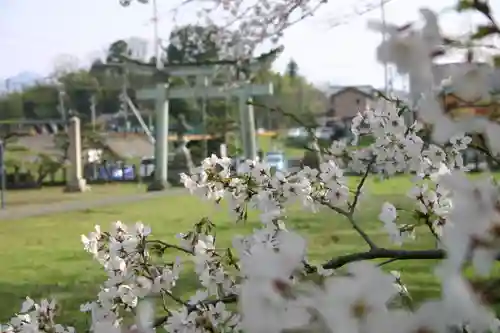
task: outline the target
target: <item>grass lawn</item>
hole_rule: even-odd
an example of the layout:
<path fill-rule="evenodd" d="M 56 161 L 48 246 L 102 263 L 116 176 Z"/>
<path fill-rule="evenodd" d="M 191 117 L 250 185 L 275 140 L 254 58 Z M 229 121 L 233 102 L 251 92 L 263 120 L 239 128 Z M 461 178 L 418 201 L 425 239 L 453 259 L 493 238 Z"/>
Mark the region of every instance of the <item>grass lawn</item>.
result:
<path fill-rule="evenodd" d="M 155 237 L 172 241 L 177 233 L 189 230 L 194 223 L 204 216 L 209 216 L 217 226 L 218 246 L 229 245 L 232 236 L 237 233 L 247 233 L 258 223 L 254 215 L 250 214 L 250 222 L 235 225 L 224 207 L 216 207 L 197 198 L 186 195 L 161 197 L 133 204 L 122 205 L 13 221 L 3 221 L 0 227 L 0 252 L 2 256 L 2 272 L 0 276 L 0 323 L 4 321 L 17 310 L 26 294 L 36 298 L 44 296 L 55 296 L 63 306 L 63 316 L 68 324 L 74 324 L 78 327 L 84 326 L 84 315 L 78 313 L 79 304 L 95 298 L 98 284 L 104 280 L 103 272 L 97 263 L 83 251 L 79 235 L 88 233 L 96 223 L 107 228 L 112 221 L 119 220 L 130 223 L 140 220 L 152 226 Z M 345 219 L 328 210 L 324 210 L 316 215 L 301 213 L 292 214 L 287 226 L 307 236 L 310 246 L 309 259 L 316 264 L 337 255 L 361 251 L 368 249 Z M 410 208 L 404 194 L 411 184 L 409 178 L 401 177 L 383 183 L 372 181 L 367 185 L 371 192 L 360 204 L 362 208 L 357 217 L 365 229 L 379 245 L 388 245 L 388 239 L 375 219 L 383 202 L 387 201 Z M 428 261 L 407 261 L 388 264 L 387 269 L 403 269 L 403 281 L 408 283 L 411 292 L 417 299 L 438 293 L 436 282 L 432 275 L 432 263 Z M 176 295 L 185 296 L 197 288 L 196 277 L 187 272 L 175 291 Z M 422 236 L 407 248 L 429 248 L 434 243 L 430 237 Z"/>
<path fill-rule="evenodd" d="M 274 139 L 270 137 L 264 136 L 258 136 L 258 145 L 259 149 L 261 149 L 265 152 L 275 151 L 276 150 L 284 152 L 287 158 L 302 158 L 306 149 L 296 147 L 292 147 L 285 144 L 282 139 Z"/>
<path fill-rule="evenodd" d="M 146 192 L 145 185 L 132 183 L 126 184 L 111 183 L 107 184 L 91 185 L 91 191 L 80 193 L 66 193 L 63 191 L 63 187 L 45 187 L 40 189 L 18 190 L 8 190 L 5 192 L 6 208 L 18 208 L 27 205 L 52 204 L 64 201 L 98 200 L 100 198 L 111 196 L 128 195 Z"/>

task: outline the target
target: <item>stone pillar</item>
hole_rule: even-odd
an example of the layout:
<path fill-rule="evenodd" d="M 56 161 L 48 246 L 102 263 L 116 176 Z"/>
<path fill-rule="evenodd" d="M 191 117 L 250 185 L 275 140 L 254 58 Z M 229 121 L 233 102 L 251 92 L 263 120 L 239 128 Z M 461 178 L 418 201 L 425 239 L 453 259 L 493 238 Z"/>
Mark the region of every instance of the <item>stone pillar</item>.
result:
<path fill-rule="evenodd" d="M 224 142 L 223 144 L 220 144 L 220 156 L 219 156 L 220 158 L 224 158 L 228 157 L 227 146 Z"/>
<path fill-rule="evenodd" d="M 82 192 L 87 190 L 88 188 L 85 180 L 82 176 L 82 154 L 81 143 L 80 120 L 78 117 L 72 117 L 69 121 L 68 133 L 69 141 L 68 155 L 69 159 L 69 164 L 67 167 L 67 177 L 66 182 L 65 192 Z"/>
<path fill-rule="evenodd" d="M 247 103 L 253 101 L 249 97 L 248 90 L 248 86 L 245 86 L 243 91 L 239 97 L 240 120 L 241 124 L 241 132 L 244 155 L 247 160 L 255 160 L 257 157 L 257 149 L 256 136 L 254 115 L 254 111 L 253 106 Z"/>
<path fill-rule="evenodd" d="M 169 87 L 165 84 L 157 84 L 156 91 L 155 120 L 156 118 L 155 131 L 155 161 L 154 178 L 151 184 L 150 183 L 146 191 L 162 191 L 168 187 L 168 153 L 169 117 L 169 101 L 166 93 Z"/>

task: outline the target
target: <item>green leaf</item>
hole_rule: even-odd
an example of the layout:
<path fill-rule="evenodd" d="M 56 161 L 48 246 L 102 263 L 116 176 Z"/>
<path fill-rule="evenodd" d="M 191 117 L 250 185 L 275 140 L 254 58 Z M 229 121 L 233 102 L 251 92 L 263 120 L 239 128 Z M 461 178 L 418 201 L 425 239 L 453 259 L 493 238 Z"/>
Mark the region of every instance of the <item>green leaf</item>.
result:
<path fill-rule="evenodd" d="M 460 0 L 457 5 L 457 11 L 460 12 L 467 10 L 473 9 L 474 7 L 474 2 L 471 0 Z"/>
<path fill-rule="evenodd" d="M 500 33 L 500 32 L 497 27 L 491 24 L 487 25 L 480 25 L 478 26 L 476 31 L 471 37 L 471 39 L 481 39 L 488 36 L 496 33 Z"/>

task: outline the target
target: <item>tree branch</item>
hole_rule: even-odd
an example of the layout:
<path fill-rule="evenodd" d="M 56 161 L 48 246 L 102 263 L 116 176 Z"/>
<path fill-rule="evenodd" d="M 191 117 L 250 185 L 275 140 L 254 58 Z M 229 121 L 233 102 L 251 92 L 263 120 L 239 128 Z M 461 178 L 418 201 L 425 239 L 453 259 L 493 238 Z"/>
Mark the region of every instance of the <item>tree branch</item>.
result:
<path fill-rule="evenodd" d="M 352 216 L 352 214 L 350 214 L 346 216 L 352 226 L 358 233 L 368 245 L 370 248 L 371 249 L 377 249 L 378 247 L 371 239 L 368 235 L 358 224 L 354 219 Z"/>
<path fill-rule="evenodd" d="M 482 153 L 489 158 L 498 165 L 500 165 L 500 158 L 497 157 L 492 154 L 487 148 L 476 145 L 471 144 L 469 147 L 478 151 Z"/>
<path fill-rule="evenodd" d="M 190 250 L 176 245 L 164 242 L 160 240 L 148 240 L 147 239 L 146 244 L 152 244 L 158 246 L 158 249 L 162 251 L 162 252 L 166 250 L 167 249 L 174 249 L 191 255 L 195 254 Z"/>
<path fill-rule="evenodd" d="M 353 215 L 357 204 L 358 204 L 361 191 L 370 173 L 372 167 L 376 160 L 376 156 L 374 154 L 370 160 L 367 165 L 365 172 L 357 186 L 354 197 L 353 202 L 350 206 L 349 211 L 350 215 Z"/>
<path fill-rule="evenodd" d="M 445 258 L 445 251 L 439 249 L 433 250 L 415 250 L 411 251 L 407 250 L 399 250 L 379 248 L 368 251 L 350 254 L 337 257 L 332 259 L 323 265 L 323 269 L 337 269 L 349 263 L 366 260 L 379 259 L 396 259 L 400 260 L 417 259 L 441 259 Z"/>
<path fill-rule="evenodd" d="M 218 302 L 222 302 L 226 304 L 230 303 L 234 303 L 237 302 L 238 298 L 237 294 L 233 294 L 219 299 L 209 300 L 207 300 L 200 302 L 196 304 L 190 304 L 187 308 L 188 313 L 189 313 L 196 310 L 201 306 L 202 307 L 210 305 L 214 305 L 218 303 Z M 158 327 L 166 323 L 169 317 L 170 317 L 170 313 L 166 315 L 158 318 L 154 321 L 153 327 Z"/>
<path fill-rule="evenodd" d="M 360 261 L 378 259 L 389 259 L 378 266 L 380 266 L 399 260 L 431 260 L 444 259 L 446 255 L 445 251 L 440 249 L 428 250 L 405 250 L 378 248 L 374 248 L 369 251 L 350 254 L 337 257 L 334 258 L 322 265 L 323 269 L 338 269 L 349 263 Z M 194 304 L 190 304 L 187 308 L 188 312 L 191 312 L 205 306 L 218 304 L 218 302 L 229 303 L 234 303 L 238 301 L 238 295 L 232 294 L 219 299 L 207 300 Z M 170 315 L 166 315 L 158 318 L 155 320 L 154 327 L 158 327 L 166 323 Z M 310 274 L 316 271 L 314 267 L 304 263 Z M 500 253 L 497 257 L 497 261 L 500 261 Z"/>
<path fill-rule="evenodd" d="M 342 215 L 346 217 L 351 224 L 352 226 L 358 234 L 362 237 L 365 242 L 369 245 L 370 249 L 374 249 L 378 248 L 375 243 L 371 240 L 367 233 L 363 230 L 362 229 L 354 219 L 351 213 L 341 208 L 333 206 L 330 202 L 321 199 L 320 203 L 325 206 Z"/>
<path fill-rule="evenodd" d="M 366 260 L 379 259 L 410 260 L 421 260 L 442 259 L 446 258 L 446 253 L 443 249 L 425 250 L 403 250 L 393 249 L 377 248 L 366 252 L 362 252 L 345 255 L 334 258 L 321 266 L 325 269 L 337 269 L 349 263 Z M 498 255 L 496 260 L 500 260 L 500 255 Z"/>
<path fill-rule="evenodd" d="M 369 162 L 360 182 L 359 182 L 355 192 L 353 202 L 350 206 L 348 212 L 342 209 L 334 206 L 322 199 L 321 203 L 338 213 L 347 217 L 352 226 L 369 246 L 372 250 L 378 247 L 376 245 L 356 222 L 353 217 L 356 206 L 359 201 L 360 194 L 373 165 L 376 160 L 376 156 L 372 156 Z M 319 161 L 322 162 L 322 157 L 320 148 L 317 142 L 317 138 L 311 128 L 308 128 L 296 115 L 286 112 L 280 108 L 274 108 L 261 104 L 253 102 L 246 102 L 250 105 L 264 108 L 272 112 L 277 111 L 290 118 L 299 124 L 305 127 L 309 134 L 315 142 Z"/>

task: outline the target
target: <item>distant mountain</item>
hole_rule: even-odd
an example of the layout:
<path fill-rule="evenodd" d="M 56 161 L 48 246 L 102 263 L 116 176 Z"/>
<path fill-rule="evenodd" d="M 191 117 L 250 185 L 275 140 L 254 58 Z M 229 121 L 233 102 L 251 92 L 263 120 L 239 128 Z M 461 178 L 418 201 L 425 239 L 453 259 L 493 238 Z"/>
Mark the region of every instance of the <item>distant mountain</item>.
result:
<path fill-rule="evenodd" d="M 11 91 L 16 91 L 20 90 L 24 87 L 28 87 L 34 84 L 39 80 L 43 78 L 42 76 L 36 73 L 25 71 L 27 72 L 22 72 L 12 77 L 0 79 L 0 92 Z"/>

